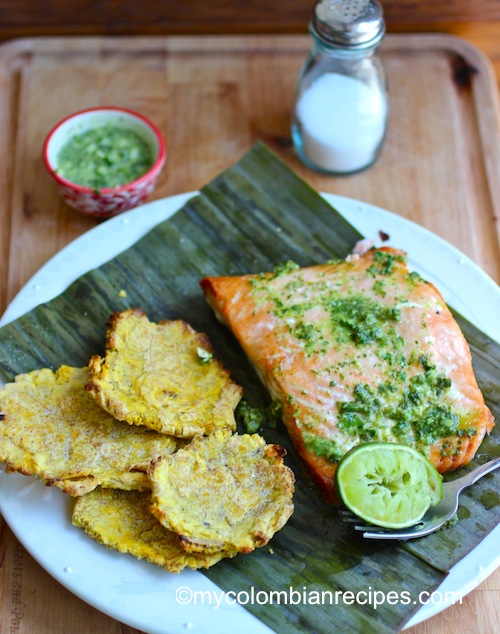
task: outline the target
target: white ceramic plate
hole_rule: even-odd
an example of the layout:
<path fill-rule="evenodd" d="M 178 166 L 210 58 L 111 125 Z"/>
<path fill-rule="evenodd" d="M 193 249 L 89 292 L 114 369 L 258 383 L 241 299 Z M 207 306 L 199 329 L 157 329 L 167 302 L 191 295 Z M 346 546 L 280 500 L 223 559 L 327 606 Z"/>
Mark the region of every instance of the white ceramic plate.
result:
<path fill-rule="evenodd" d="M 56 488 L 47 488 L 33 478 L 0 472 L 0 511 L 19 540 L 37 561 L 60 583 L 88 603 L 114 618 L 149 634 L 179 634 L 188 631 L 198 634 L 230 634 L 237 628 L 239 634 L 264 634 L 272 631 L 240 605 L 221 599 L 221 590 L 201 573 L 186 570 L 178 575 L 166 573 L 161 569 L 127 555 L 119 554 L 96 543 L 71 525 L 69 499 Z M 385 244 L 404 248 L 409 254 L 410 266 L 436 285 L 448 303 L 495 340 L 500 341 L 500 322 L 495 318 L 500 312 L 500 292 L 496 284 L 476 265 L 456 249 L 432 233 L 398 216 L 368 204 L 325 193 L 325 198 L 345 216 L 362 234 L 380 244 L 379 230 L 391 236 Z M 3 325 L 63 292 L 75 279 L 119 254 L 159 223 L 177 211 L 194 192 L 153 202 L 111 219 L 84 234 L 61 251 L 39 270 L 14 299 L 0 321 Z M 454 567 L 438 590 L 444 595 L 449 592 L 466 595 L 500 565 L 500 527 L 496 527 L 473 551 Z M 423 605 L 409 623 L 408 627 L 429 618 L 449 605 L 452 599 L 443 600 Z M 177 601 L 197 591 L 211 593 L 195 603 Z"/>

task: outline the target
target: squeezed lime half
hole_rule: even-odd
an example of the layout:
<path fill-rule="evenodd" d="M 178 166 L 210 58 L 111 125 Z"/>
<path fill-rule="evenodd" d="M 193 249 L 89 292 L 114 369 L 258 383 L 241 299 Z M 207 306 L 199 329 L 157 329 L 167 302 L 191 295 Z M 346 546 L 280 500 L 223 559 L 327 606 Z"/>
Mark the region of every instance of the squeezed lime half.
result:
<path fill-rule="evenodd" d="M 437 504 L 442 496 L 442 477 L 428 459 L 411 447 L 394 443 L 375 442 L 359 445 L 347 453 L 340 462 L 336 474 L 336 482 L 339 495 L 344 504 L 356 515 L 369 523 L 388 528 L 397 529 L 414 525 L 422 518 L 430 506 Z"/>

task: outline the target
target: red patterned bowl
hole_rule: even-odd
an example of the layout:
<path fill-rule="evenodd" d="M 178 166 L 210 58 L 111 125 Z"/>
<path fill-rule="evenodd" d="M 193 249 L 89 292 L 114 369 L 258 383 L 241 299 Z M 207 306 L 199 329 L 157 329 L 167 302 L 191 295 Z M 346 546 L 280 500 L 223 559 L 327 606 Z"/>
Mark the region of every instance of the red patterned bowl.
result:
<path fill-rule="evenodd" d="M 58 191 L 68 205 L 84 214 L 103 219 L 121 213 L 142 203 L 153 190 L 159 175 L 166 161 L 166 152 L 165 143 L 159 130 L 154 124 L 141 114 L 120 107 L 99 107 L 84 110 L 71 114 L 55 125 L 46 137 L 43 147 L 43 161 L 49 173 L 55 181 Z M 139 178 L 123 185 L 95 190 L 69 181 L 57 173 L 59 151 L 73 136 L 107 124 L 132 130 L 146 142 L 151 150 L 153 162 L 149 170 Z"/>

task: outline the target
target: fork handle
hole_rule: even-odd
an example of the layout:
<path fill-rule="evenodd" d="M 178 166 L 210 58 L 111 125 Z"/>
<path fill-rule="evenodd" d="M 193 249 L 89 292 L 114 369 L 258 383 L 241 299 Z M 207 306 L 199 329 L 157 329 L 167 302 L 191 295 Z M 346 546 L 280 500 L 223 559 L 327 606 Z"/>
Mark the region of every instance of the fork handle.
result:
<path fill-rule="evenodd" d="M 469 473 L 451 482 L 459 486 L 459 492 L 465 488 L 477 482 L 481 478 L 487 474 L 499 468 L 500 466 L 500 457 L 491 460 L 476 468 Z"/>

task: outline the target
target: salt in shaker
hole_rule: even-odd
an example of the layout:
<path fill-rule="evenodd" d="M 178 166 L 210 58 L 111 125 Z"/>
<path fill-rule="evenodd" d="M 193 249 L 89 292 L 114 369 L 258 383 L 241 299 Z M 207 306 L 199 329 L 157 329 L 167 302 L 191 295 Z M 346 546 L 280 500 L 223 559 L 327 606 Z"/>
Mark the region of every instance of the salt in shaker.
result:
<path fill-rule="evenodd" d="M 329 174 L 348 174 L 364 169 L 375 161 L 382 147 L 386 132 L 388 117 L 388 103 L 386 79 L 383 66 L 376 52 L 385 32 L 385 23 L 381 6 L 378 0 L 319 0 L 310 23 L 310 31 L 313 41 L 312 50 L 304 64 L 298 80 L 292 122 L 292 135 L 297 154 L 307 166 L 317 171 Z"/>

